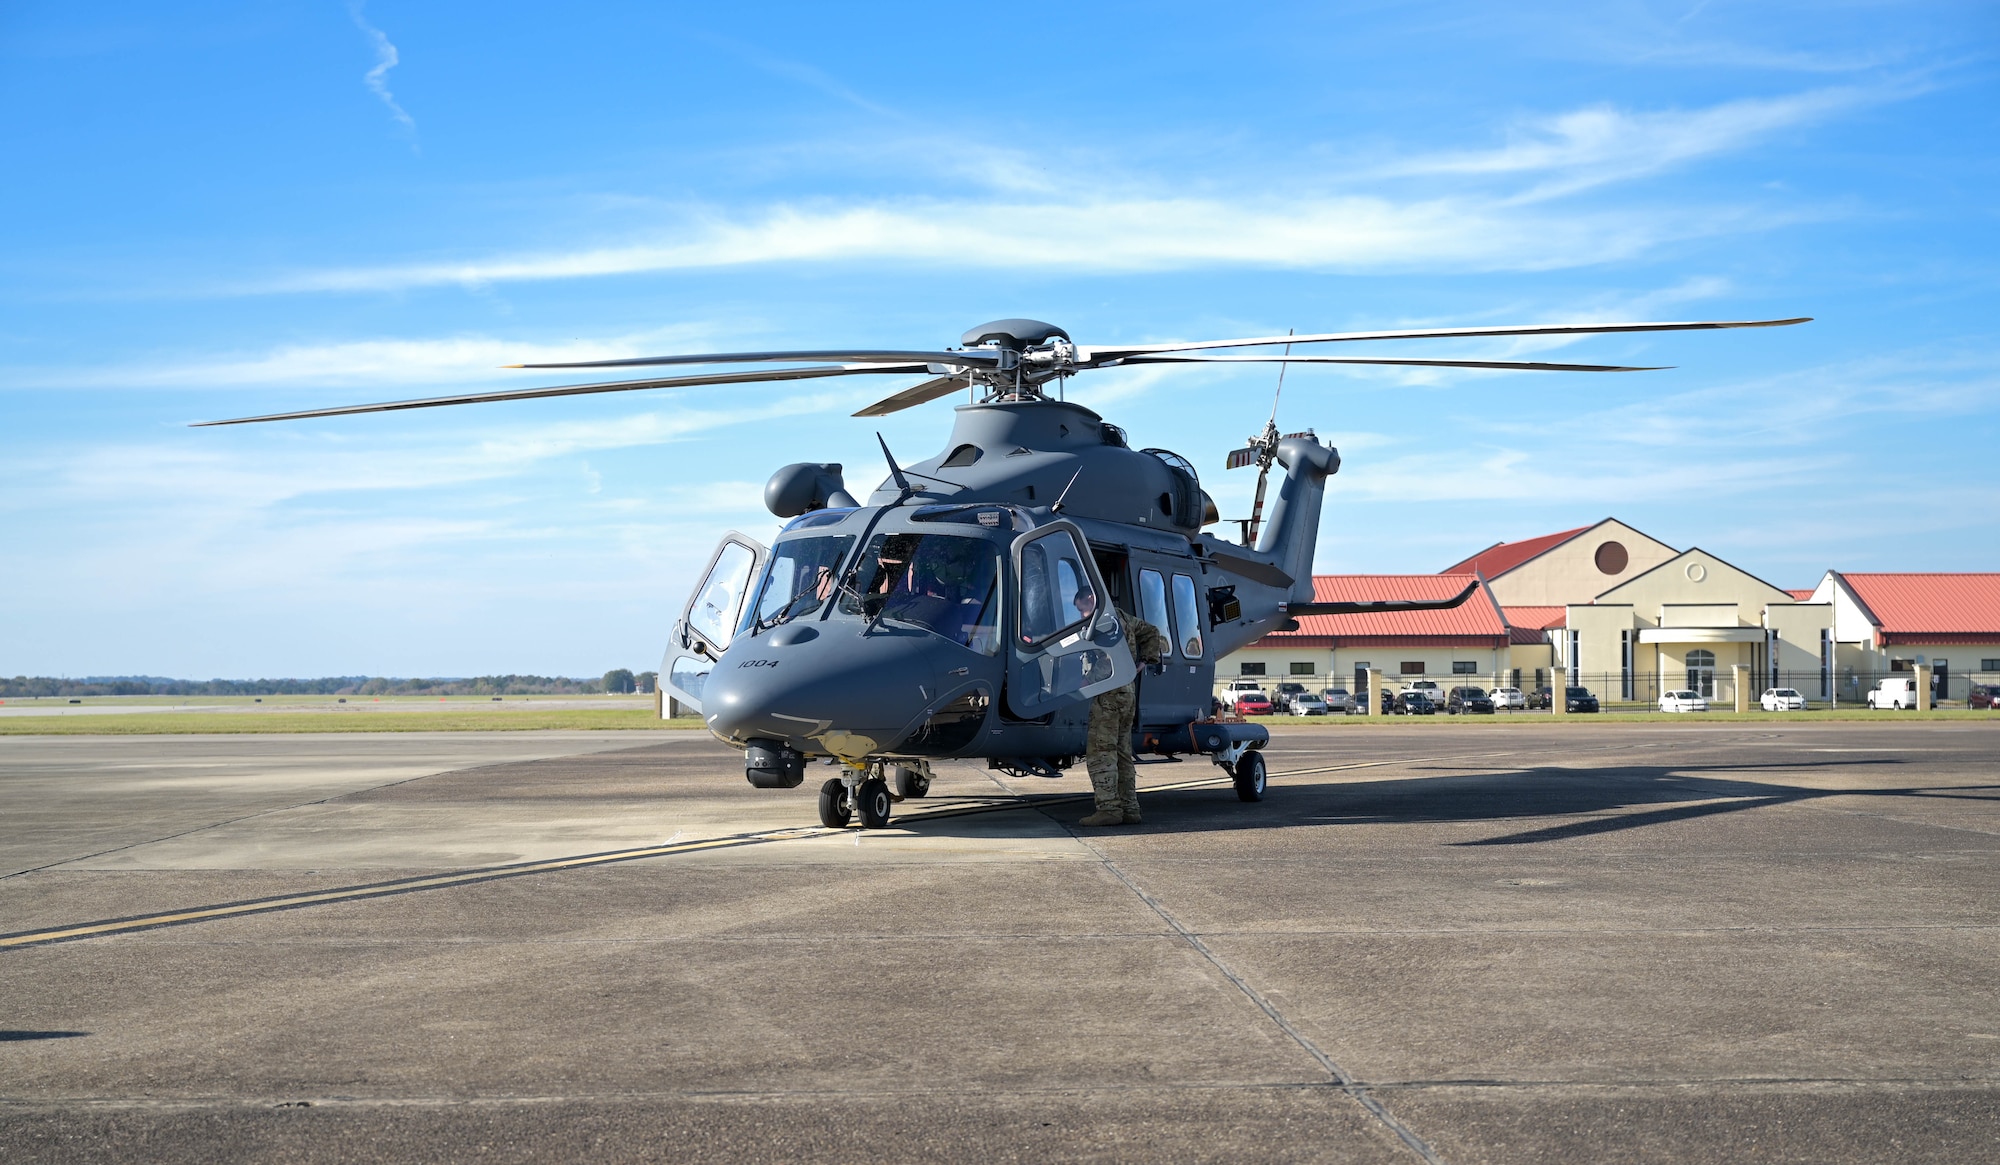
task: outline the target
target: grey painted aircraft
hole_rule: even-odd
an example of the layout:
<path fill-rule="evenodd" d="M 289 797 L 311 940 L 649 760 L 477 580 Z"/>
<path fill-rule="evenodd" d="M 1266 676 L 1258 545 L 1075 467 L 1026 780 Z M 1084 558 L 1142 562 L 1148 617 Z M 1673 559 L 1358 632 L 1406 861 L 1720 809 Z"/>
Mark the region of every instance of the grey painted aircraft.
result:
<path fill-rule="evenodd" d="M 1215 660 L 1309 614 L 1456 607 L 1477 589 L 1440 602 L 1315 603 L 1311 576 L 1326 484 L 1341 459 L 1310 430 L 1280 436 L 1274 418 L 1226 463 L 1260 468 L 1255 507 L 1236 543 L 1205 531 L 1219 518 L 1191 463 L 1166 449 L 1131 449 L 1125 431 L 1060 393 L 1071 374 L 1121 365 L 1251 362 L 1618 372 L 1652 369 L 1549 362 L 1291 355 L 1291 345 L 1416 338 L 1675 331 L 1790 325 L 1805 319 L 1481 327 L 1263 337 L 1122 346 L 1078 346 L 1061 327 L 1019 318 L 979 325 L 946 350 L 824 350 L 704 354 L 517 366 L 538 369 L 780 364 L 786 367 L 535 388 L 293 412 L 202 424 L 221 425 L 604 392 L 861 375 L 924 374 L 929 378 L 856 412 L 874 417 L 968 390 L 945 448 L 930 459 L 900 466 L 883 443 L 890 474 L 864 501 L 849 492 L 837 463 L 783 466 L 765 486 L 765 505 L 787 523 L 769 548 L 735 531 L 722 539 L 673 630 L 659 674 L 666 691 L 700 714 L 712 735 L 744 752 L 747 780 L 760 789 L 798 788 L 811 761 L 833 766 L 819 792 L 819 819 L 830 827 L 887 825 L 894 801 L 927 793 L 935 761 L 978 758 L 1009 774 L 1056 776 L 1083 753 L 1091 697 L 1133 682 L 1139 671 L 1110 606 L 1141 616 L 1167 634 L 1172 650 L 1141 679 L 1134 752 L 1159 757 L 1206 756 L 1227 771 L 1241 800 L 1265 796 L 1264 727 L 1211 713 Z M 1265 524 L 1265 476 L 1274 463 L 1285 470 Z M 1278 348 L 1283 354 L 1211 354 L 1215 349 Z"/>

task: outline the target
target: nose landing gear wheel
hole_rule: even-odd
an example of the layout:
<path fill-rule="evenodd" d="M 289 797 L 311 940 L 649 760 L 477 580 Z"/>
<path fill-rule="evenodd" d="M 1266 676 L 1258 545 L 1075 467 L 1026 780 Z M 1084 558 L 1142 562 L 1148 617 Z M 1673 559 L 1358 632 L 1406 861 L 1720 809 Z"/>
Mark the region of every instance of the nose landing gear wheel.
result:
<path fill-rule="evenodd" d="M 852 816 L 852 809 L 844 782 L 839 778 L 833 778 L 826 781 L 820 788 L 818 799 L 819 818 L 824 826 L 833 829 L 847 828 Z"/>
<path fill-rule="evenodd" d="M 894 770 L 895 792 L 897 796 L 906 799 L 924 797 L 928 792 L 931 784 L 930 779 L 917 769 L 905 767 L 899 767 Z"/>
<path fill-rule="evenodd" d="M 886 827 L 889 823 L 892 803 L 887 783 L 879 777 L 871 777 L 861 783 L 857 791 L 859 815 L 864 828 L 877 829 Z"/>
<path fill-rule="evenodd" d="M 1266 768 L 1261 753 L 1251 750 L 1238 759 L 1233 771 L 1234 787 L 1239 799 L 1244 802 L 1257 802 L 1263 799 L 1266 786 Z"/>

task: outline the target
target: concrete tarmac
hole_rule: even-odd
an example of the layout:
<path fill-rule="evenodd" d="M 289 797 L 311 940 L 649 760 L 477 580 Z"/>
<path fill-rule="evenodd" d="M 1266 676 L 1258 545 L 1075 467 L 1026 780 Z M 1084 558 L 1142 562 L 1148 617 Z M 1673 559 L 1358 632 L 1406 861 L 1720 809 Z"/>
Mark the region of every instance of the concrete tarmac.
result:
<path fill-rule="evenodd" d="M 813 790 L 751 790 L 736 754 L 693 732 L 0 738 L 0 1158 L 11 1161 L 1041 1160 L 1966 1162 L 2000 1154 L 2000 724 L 1812 724 L 1508 725 L 1277 729 L 1268 799 L 1244 805 L 1206 762 L 1142 766 L 1143 826 L 1080 831 L 1084 779 L 1014 780 L 954 764 L 885 831 L 817 829 Z"/>

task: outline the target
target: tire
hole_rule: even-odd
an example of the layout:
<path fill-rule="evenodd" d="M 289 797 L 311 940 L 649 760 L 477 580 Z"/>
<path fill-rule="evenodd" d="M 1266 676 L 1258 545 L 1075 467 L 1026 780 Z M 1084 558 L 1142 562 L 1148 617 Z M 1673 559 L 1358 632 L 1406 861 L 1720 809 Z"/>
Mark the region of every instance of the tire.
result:
<path fill-rule="evenodd" d="M 896 795 L 905 799 L 925 797 L 932 782 L 918 770 L 906 767 L 897 767 L 894 771 L 894 790 Z"/>
<path fill-rule="evenodd" d="M 850 825 L 852 810 L 843 780 L 839 778 L 831 778 L 821 786 L 818 799 L 819 818 L 824 826 L 831 829 L 843 829 Z"/>
<path fill-rule="evenodd" d="M 1251 751 L 1245 753 L 1237 762 L 1232 773 L 1235 791 L 1241 802 L 1258 802 L 1263 799 L 1267 783 L 1265 763 L 1260 752 Z"/>
<path fill-rule="evenodd" d="M 858 809 L 862 827 L 872 829 L 884 828 L 889 824 L 892 802 L 886 782 L 880 778 L 869 778 L 861 783 L 857 791 Z"/>

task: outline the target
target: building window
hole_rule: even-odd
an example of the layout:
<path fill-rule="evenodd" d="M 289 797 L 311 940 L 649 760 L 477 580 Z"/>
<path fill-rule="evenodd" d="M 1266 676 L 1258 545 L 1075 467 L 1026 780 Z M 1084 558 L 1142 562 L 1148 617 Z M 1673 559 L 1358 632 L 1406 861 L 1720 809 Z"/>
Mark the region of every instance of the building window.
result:
<path fill-rule="evenodd" d="M 1634 647 L 1636 636 L 1634 631 L 1628 629 L 1620 632 L 1621 645 L 1620 649 L 1621 671 L 1621 698 L 1628 701 L 1636 699 L 1633 670 L 1634 664 Z"/>
<path fill-rule="evenodd" d="M 1296 676 L 1312 676 L 1317 674 L 1315 664 L 1309 661 L 1292 661 L 1289 665 L 1290 674 Z"/>
<path fill-rule="evenodd" d="M 1401 661 L 1400 666 L 1400 675 L 1426 675 L 1426 665 L 1421 661 Z"/>
<path fill-rule="evenodd" d="M 1914 670 L 1914 661 L 1907 659 L 1896 659 L 1892 658 L 1890 662 L 1890 672 L 1909 672 Z"/>
<path fill-rule="evenodd" d="M 1986 672 L 1993 672 L 2000 671 L 2000 658 L 1983 658 L 1981 664 L 1981 671 Z"/>
<path fill-rule="evenodd" d="M 1686 687 L 1706 698 L 1714 698 L 1715 657 L 1713 652 L 1705 649 L 1695 649 L 1686 653 L 1684 661 L 1686 669 Z"/>
<path fill-rule="evenodd" d="M 1452 666 L 1452 674 L 1457 675 L 1477 675 L 1477 661 L 1453 661 Z"/>
<path fill-rule="evenodd" d="M 1831 630 L 1823 628 L 1820 633 L 1820 678 L 1821 698 L 1829 700 L 1832 696 L 1833 669 L 1834 659 L 1834 647 Z"/>
<path fill-rule="evenodd" d="M 1266 672 L 1266 664 L 1262 662 L 1242 662 L 1240 666 L 1240 675 L 1247 676 L 1264 676 Z"/>
<path fill-rule="evenodd" d="M 1625 547 L 1617 541 L 1606 541 L 1595 548 L 1594 563 L 1601 573 L 1608 575 L 1615 575 L 1625 570 L 1629 562 L 1629 555 Z"/>
<path fill-rule="evenodd" d="M 1567 676 L 1567 686 L 1578 686 L 1582 684 L 1580 665 L 1580 630 L 1570 630 L 1568 634 L 1569 642 Z"/>

